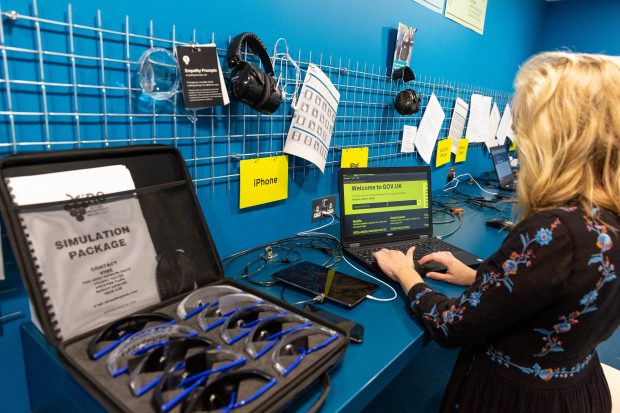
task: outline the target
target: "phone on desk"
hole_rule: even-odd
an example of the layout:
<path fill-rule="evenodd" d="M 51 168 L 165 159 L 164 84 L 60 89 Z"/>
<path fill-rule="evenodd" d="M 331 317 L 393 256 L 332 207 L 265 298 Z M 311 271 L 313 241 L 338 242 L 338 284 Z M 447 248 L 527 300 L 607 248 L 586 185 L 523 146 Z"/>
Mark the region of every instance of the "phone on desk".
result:
<path fill-rule="evenodd" d="M 364 327 L 360 324 L 342 317 L 336 314 L 306 303 L 303 307 L 303 310 L 315 315 L 320 318 L 337 325 L 349 333 L 349 337 L 350 341 L 357 344 L 362 343 L 364 335 Z"/>

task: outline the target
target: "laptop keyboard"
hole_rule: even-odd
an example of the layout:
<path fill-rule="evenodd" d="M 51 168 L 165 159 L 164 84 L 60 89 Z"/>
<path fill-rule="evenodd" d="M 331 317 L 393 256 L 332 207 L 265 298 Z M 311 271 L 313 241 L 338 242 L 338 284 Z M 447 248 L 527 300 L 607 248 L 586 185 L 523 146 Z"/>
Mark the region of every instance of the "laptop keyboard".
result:
<path fill-rule="evenodd" d="M 460 251 L 460 249 L 447 243 L 435 238 L 431 238 L 431 239 L 414 242 L 410 244 L 390 246 L 390 249 L 399 250 L 405 254 L 410 247 L 415 246 L 416 248 L 414 252 L 414 260 L 417 261 L 424 256 L 434 252 L 446 251 L 453 252 Z M 378 251 L 384 247 L 377 248 L 357 249 L 352 251 L 356 256 L 371 265 L 374 261 L 372 256 L 374 252 Z"/>

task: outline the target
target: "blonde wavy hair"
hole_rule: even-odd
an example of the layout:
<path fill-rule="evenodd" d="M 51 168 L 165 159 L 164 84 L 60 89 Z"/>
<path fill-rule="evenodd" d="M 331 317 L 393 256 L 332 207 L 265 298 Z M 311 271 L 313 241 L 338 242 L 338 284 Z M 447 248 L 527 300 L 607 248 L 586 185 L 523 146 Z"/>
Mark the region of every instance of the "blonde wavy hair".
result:
<path fill-rule="evenodd" d="M 513 122 L 518 144 L 518 152 L 521 168 L 518 186 L 518 201 L 522 219 L 535 212 L 562 206 L 574 202 L 590 215 L 594 207 L 603 207 L 620 214 L 620 62 L 611 56 L 562 52 L 545 52 L 532 57 L 522 66 L 515 80 L 515 94 L 513 102 Z"/>

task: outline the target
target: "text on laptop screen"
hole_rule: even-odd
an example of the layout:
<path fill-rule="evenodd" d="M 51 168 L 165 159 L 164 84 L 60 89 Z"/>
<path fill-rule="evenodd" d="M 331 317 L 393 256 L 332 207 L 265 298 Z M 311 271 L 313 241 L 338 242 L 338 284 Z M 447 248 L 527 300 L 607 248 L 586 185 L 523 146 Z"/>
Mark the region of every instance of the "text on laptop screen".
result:
<path fill-rule="evenodd" d="M 502 183 L 513 180 L 513 174 L 509 159 L 509 157 L 505 147 L 501 147 L 491 148 L 491 154 L 495 167 L 498 177 L 499 182 Z"/>
<path fill-rule="evenodd" d="M 377 234 L 396 235 L 401 232 L 410 231 L 430 230 L 430 210 L 428 194 L 428 178 L 426 173 L 422 172 L 410 173 L 397 172 L 393 173 L 369 174 L 343 174 L 343 197 L 344 215 L 340 224 L 344 226 L 345 233 L 350 236 L 370 236 Z"/>

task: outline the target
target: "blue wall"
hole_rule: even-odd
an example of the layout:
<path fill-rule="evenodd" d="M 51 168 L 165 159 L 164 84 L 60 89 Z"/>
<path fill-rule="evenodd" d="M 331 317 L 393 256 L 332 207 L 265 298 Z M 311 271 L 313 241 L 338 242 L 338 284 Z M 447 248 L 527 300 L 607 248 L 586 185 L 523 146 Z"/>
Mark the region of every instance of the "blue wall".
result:
<path fill-rule="evenodd" d="M 130 16 L 130 32 L 147 34 L 149 19 L 154 19 L 155 35 L 168 38 L 172 25 L 178 24 L 177 38 L 182 41 L 190 41 L 192 26 L 199 29 L 198 43 L 210 41 L 210 36 L 203 33 L 215 32 L 215 41 L 220 44 L 241 31 L 255 31 L 270 45 L 279 37 L 286 37 L 292 50 L 312 51 L 315 62 L 322 52 L 325 60 L 331 56 L 370 67 L 384 67 L 391 53 L 390 32 L 400 21 L 418 28 L 412 58 L 412 65 L 417 74 L 424 76 L 509 91 L 518 65 L 538 48 L 538 35 L 543 23 L 545 4 L 543 0 L 489 1 L 484 37 L 479 35 L 409 0 L 395 0 L 388 3 L 368 0 L 338 2 L 323 0 L 310 2 L 238 1 L 233 8 L 229 1 L 169 2 L 148 0 L 95 2 L 87 0 L 73 1 L 73 18 L 75 23 L 94 25 L 97 8 L 101 8 L 104 27 L 124 31 L 125 14 Z M 229 191 L 225 183 L 198 187 L 199 197 L 219 251 L 224 256 L 242 249 L 286 236 L 310 227 L 309 207 L 311 198 L 336 192 L 337 169 L 328 167 L 323 175 L 315 169 L 297 172 L 289 184 L 289 198 L 283 201 L 242 211 L 238 210 L 238 187 L 234 181 Z M 18 326 L 21 321 L 14 321 L 4 327 L 4 336 L 0 337 L 0 387 L 5 397 L 0 397 L 0 411 L 28 411 L 28 406 Z M 14 264 L 6 266 L 8 281 L 0 281 L 0 290 L 17 285 L 19 292 L 0 299 L 3 315 L 18 309 L 28 313 L 27 301 Z M 466 163 L 458 166 L 458 171 L 476 174 L 490 168 L 491 164 L 483 149 L 479 147 L 471 150 Z M 39 0 L 39 16 L 66 21 L 66 0 Z M 0 0 L 2 9 L 32 14 L 29 1 Z M 447 166 L 434 172 L 433 177 L 435 189 L 445 178 Z M 11 260 L 5 238 L 5 260 Z M 416 164 L 415 158 L 407 158 L 407 162 Z M 307 11 L 303 8 L 307 4 L 313 8 Z M 0 136 L 6 143 L 7 136 Z"/>
<path fill-rule="evenodd" d="M 620 55 L 620 26 L 619 22 L 620 10 L 620 2 L 613 0 L 567 0 L 559 2 L 552 2 L 547 5 L 540 45 L 540 50 L 550 50 L 567 49 L 578 52 L 599 53 L 614 55 Z"/>

